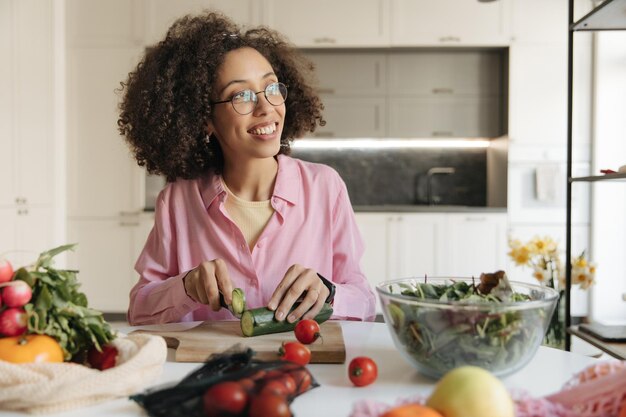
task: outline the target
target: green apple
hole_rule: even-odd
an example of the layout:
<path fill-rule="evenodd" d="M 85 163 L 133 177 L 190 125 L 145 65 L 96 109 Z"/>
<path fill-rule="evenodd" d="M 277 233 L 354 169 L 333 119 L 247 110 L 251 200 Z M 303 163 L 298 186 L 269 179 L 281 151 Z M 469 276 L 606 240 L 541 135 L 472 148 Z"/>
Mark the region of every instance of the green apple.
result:
<path fill-rule="evenodd" d="M 514 404 L 507 390 L 500 380 L 484 369 L 473 366 L 463 366 L 450 371 L 443 376 L 428 399 L 426 405 L 437 410 L 447 417 L 515 417 Z"/>

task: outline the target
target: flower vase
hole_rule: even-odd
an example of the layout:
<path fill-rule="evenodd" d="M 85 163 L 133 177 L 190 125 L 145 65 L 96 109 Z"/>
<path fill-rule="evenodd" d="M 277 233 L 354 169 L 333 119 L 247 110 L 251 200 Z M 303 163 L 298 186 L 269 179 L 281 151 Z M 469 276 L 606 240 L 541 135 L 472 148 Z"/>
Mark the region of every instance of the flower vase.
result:
<path fill-rule="evenodd" d="M 559 296 L 558 300 L 543 341 L 543 345 L 564 350 L 565 348 L 566 331 L 565 324 L 565 309 L 564 290 L 559 291 Z"/>

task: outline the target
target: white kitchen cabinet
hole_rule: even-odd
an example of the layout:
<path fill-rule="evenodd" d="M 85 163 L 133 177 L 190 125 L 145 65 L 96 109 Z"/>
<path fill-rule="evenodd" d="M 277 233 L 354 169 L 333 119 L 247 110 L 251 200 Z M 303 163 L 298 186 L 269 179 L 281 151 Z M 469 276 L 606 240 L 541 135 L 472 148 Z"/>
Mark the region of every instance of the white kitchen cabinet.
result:
<path fill-rule="evenodd" d="M 468 97 L 443 96 L 439 97 L 390 97 L 388 101 L 388 137 L 482 137 L 493 138 L 501 135 L 503 131 L 501 114 L 502 110 L 502 98 L 498 96 L 486 96 Z"/>
<path fill-rule="evenodd" d="M 69 51 L 68 61 L 68 211 L 71 217 L 108 217 L 117 216 L 124 212 L 134 212 L 143 208 L 142 191 L 142 171 L 131 156 L 129 148 L 117 130 L 118 111 L 117 106 L 120 99 L 115 90 L 137 63 L 142 49 L 131 48 L 73 48 Z"/>
<path fill-rule="evenodd" d="M 150 45 L 164 39 L 168 29 L 175 20 L 188 14 L 197 14 L 206 10 L 219 11 L 225 14 L 238 24 L 250 26 L 260 24 L 259 8 L 260 2 L 253 0 L 150 0 L 146 2 L 145 10 L 146 22 L 146 44 Z"/>
<path fill-rule="evenodd" d="M 356 220 L 366 245 L 365 253 L 362 262 L 362 268 L 371 285 L 375 285 L 381 281 L 412 276 L 479 276 L 481 272 L 488 272 L 507 268 L 507 216 L 506 212 L 496 213 L 378 213 L 356 212 Z"/>
<path fill-rule="evenodd" d="M 130 290 L 139 278 L 134 270 L 134 265 L 152 226 L 153 218 L 151 214 L 139 214 L 123 216 L 113 219 L 70 219 L 69 224 L 69 240 L 79 244 L 68 256 L 69 267 L 79 270 L 78 277 L 82 290 L 88 298 L 90 307 L 109 313 L 122 313 L 127 311 Z"/>
<path fill-rule="evenodd" d="M 313 2 L 306 0 L 264 0 L 262 10 L 262 23 L 286 35 L 292 43 L 300 47 L 312 47 L 389 46 L 389 18 L 388 14 L 389 2 L 385 0 L 320 0 Z"/>
<path fill-rule="evenodd" d="M 506 270 L 508 246 L 507 237 L 507 213 L 451 213 L 446 215 L 446 229 L 444 235 L 446 241 L 442 244 L 446 249 L 445 255 L 439 257 L 440 263 L 438 269 L 439 274 L 448 276 L 479 277 L 482 272 L 493 272 L 497 270 Z"/>
<path fill-rule="evenodd" d="M 391 46 L 421 45 L 428 46 L 501 46 L 508 45 L 511 41 L 511 6 L 512 0 L 497 0 L 490 2 L 482 2 L 474 0 L 395 0 L 391 3 Z"/>
<path fill-rule="evenodd" d="M 51 248 L 53 240 L 53 229 L 51 225 L 53 221 L 53 210 L 49 207 L 27 207 L 6 207 L 0 208 L 0 225 L 2 225 L 2 231 L 0 234 L 0 252 L 12 263 L 15 268 L 27 265 L 35 261 L 40 253 Z"/>
<path fill-rule="evenodd" d="M 56 47 L 54 37 L 53 3 L 49 1 L 21 1 L 1 0 L 0 5 L 0 55 L 6 59 L 0 66 L 0 138 L 0 153 L 3 157 L 0 172 L 0 252 L 11 251 L 7 256 L 16 266 L 33 261 L 42 250 L 49 249 L 54 240 L 54 230 L 53 216 L 55 212 L 56 166 L 52 156 L 55 142 L 55 119 L 54 95 Z"/>

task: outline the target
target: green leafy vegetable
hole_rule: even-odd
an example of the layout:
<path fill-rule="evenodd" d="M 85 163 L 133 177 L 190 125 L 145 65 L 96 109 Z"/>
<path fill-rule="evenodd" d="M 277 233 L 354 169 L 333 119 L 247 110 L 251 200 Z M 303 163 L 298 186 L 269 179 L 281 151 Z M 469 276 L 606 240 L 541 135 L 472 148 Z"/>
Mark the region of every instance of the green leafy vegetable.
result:
<path fill-rule="evenodd" d="M 532 353 L 543 337 L 546 312 L 541 305 L 530 308 L 509 308 L 508 303 L 531 300 L 530 295 L 512 292 L 507 281 L 495 291 L 484 295 L 473 282 L 459 281 L 443 284 L 425 283 L 403 284 L 389 287 L 389 292 L 394 292 L 420 300 L 435 300 L 446 303 L 440 306 L 438 302 L 411 303 L 392 300 L 386 305 L 387 315 L 396 331 L 396 336 L 422 370 L 433 376 L 439 376 L 451 369 L 463 365 L 473 365 L 482 367 L 496 373 L 506 371 Z"/>
<path fill-rule="evenodd" d="M 87 296 L 78 290 L 80 285 L 77 280 L 77 271 L 56 269 L 52 267 L 54 257 L 62 252 L 73 249 L 75 244 L 61 246 L 42 253 L 32 267 L 18 269 L 15 279 L 24 281 L 32 288 L 33 294 L 30 303 L 24 306 L 28 319 L 28 334 L 46 334 L 56 339 L 63 349 L 65 360 L 72 360 L 81 361 L 88 350 L 94 346 L 99 350 L 106 344 L 115 338 L 115 334 L 108 323 L 104 321 L 102 313 L 88 307 Z"/>

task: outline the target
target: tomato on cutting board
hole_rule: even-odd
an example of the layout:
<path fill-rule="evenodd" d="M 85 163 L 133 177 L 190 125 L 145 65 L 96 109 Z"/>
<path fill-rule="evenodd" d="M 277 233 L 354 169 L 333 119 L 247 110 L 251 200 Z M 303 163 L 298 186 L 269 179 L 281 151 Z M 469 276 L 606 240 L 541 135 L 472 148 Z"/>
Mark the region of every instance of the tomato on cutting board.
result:
<path fill-rule="evenodd" d="M 297 342 L 285 342 L 279 349 L 279 355 L 282 360 L 292 362 L 301 365 L 306 365 L 310 362 L 311 356 L 311 351 L 305 346 L 301 343 Z"/>
<path fill-rule="evenodd" d="M 310 319 L 305 319 L 299 321 L 296 325 L 294 331 L 297 340 L 301 343 L 306 344 L 310 344 L 316 341 L 321 335 L 320 331 L 320 327 L 318 323 L 314 320 Z"/>
<path fill-rule="evenodd" d="M 64 358 L 63 350 L 57 341 L 52 337 L 45 335 L 26 335 L 24 336 L 17 336 L 0 338 L 0 360 L 15 363 L 63 362 Z"/>

